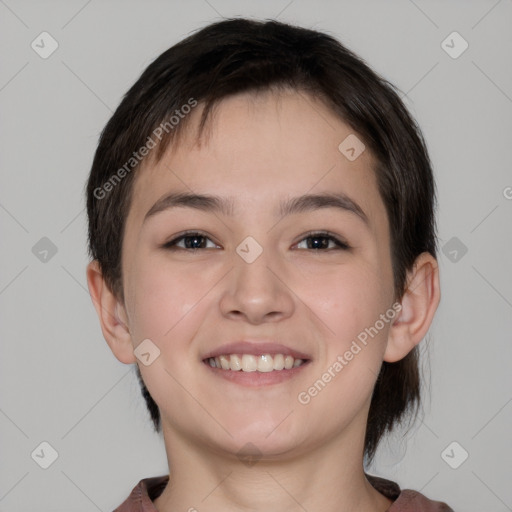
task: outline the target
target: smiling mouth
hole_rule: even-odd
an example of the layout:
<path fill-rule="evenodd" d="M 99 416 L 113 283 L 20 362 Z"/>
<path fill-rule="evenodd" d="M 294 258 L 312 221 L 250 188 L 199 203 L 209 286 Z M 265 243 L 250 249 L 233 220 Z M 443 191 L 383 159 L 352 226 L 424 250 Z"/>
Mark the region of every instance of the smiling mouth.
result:
<path fill-rule="evenodd" d="M 298 367 L 308 362 L 306 359 L 297 359 L 290 355 L 278 354 L 271 355 L 271 354 L 256 355 L 248 354 L 228 354 L 215 357 L 210 357 L 202 361 L 214 368 L 229 371 L 255 372 L 266 373 L 277 371 L 290 370 Z"/>

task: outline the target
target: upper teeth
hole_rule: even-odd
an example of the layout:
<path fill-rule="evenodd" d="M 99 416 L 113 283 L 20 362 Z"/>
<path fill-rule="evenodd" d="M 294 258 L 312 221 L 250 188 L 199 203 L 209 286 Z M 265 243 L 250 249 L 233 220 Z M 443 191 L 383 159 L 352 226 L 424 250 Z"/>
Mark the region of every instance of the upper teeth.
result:
<path fill-rule="evenodd" d="M 211 357 L 207 359 L 211 367 L 227 370 L 251 372 L 255 371 L 264 372 L 270 372 L 274 370 L 290 369 L 301 365 L 304 361 L 301 359 L 294 359 L 293 356 L 280 354 L 271 355 L 267 354 L 257 356 L 248 354 L 238 355 L 234 353 L 229 355 L 221 355 L 217 357 Z"/>

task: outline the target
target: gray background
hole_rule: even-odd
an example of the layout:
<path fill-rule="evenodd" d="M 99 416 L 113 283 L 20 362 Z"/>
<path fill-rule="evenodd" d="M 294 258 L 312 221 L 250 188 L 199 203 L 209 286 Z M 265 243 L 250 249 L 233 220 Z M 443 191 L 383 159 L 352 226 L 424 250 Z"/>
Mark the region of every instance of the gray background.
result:
<path fill-rule="evenodd" d="M 431 379 L 426 389 L 424 414 L 404 438 L 399 433 L 383 444 L 370 471 L 449 503 L 456 511 L 512 511 L 511 462 L 512 391 L 511 372 L 512 283 L 511 262 L 512 177 L 510 152 L 512 131 L 512 1 L 330 1 L 278 0 L 255 2 L 227 0 L 155 1 L 42 1 L 0 0 L 0 36 L 3 52 L 0 72 L 1 140 L 0 216 L 2 243 L 0 283 L 1 328 L 0 367 L 0 511 L 109 511 L 121 503 L 141 478 L 167 473 L 163 442 L 152 430 L 132 368 L 116 361 L 104 340 L 86 287 L 86 220 L 83 190 L 100 132 L 126 90 L 158 54 L 194 30 L 223 16 L 274 18 L 331 32 L 405 93 L 404 100 L 423 129 L 435 168 L 439 194 L 439 233 L 444 251 L 439 256 L 442 285 L 442 301 L 428 341 L 423 343 L 425 376 Z M 30 47 L 42 31 L 48 31 L 60 46 L 45 60 Z M 45 440 L 59 453 L 49 469 L 42 469 L 30 455 Z M 441 43 L 455 30 L 469 43 L 469 48 L 456 59 L 447 54 Z M 463 448 L 470 456 L 455 470 L 447 464 L 462 461 Z M 47 236 L 58 251 L 54 254 L 48 248 Z M 461 40 L 447 43 L 460 50 Z"/>

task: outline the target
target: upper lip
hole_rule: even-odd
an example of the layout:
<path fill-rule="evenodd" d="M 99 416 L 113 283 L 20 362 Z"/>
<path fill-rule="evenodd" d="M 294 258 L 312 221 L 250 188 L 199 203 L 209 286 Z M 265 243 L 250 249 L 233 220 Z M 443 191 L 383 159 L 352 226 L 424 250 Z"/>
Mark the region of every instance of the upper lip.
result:
<path fill-rule="evenodd" d="M 277 354 L 290 355 L 296 359 L 308 360 L 311 357 L 300 351 L 291 348 L 284 345 L 272 342 L 260 342 L 239 341 L 222 345 L 208 352 L 203 356 L 203 360 L 220 356 L 220 355 L 241 354 L 251 354 L 257 356 L 268 354 L 273 355 Z"/>

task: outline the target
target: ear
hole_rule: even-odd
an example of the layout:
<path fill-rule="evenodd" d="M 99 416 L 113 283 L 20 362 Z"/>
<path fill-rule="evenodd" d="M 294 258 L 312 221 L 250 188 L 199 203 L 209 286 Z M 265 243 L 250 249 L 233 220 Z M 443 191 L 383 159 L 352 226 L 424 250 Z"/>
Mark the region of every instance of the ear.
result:
<path fill-rule="evenodd" d="M 103 277 L 99 264 L 97 260 L 94 260 L 87 265 L 87 278 L 88 286 L 91 298 L 99 318 L 103 335 L 113 353 L 120 362 L 127 364 L 136 363 L 126 312 L 124 306 L 115 296 L 106 284 Z"/>
<path fill-rule="evenodd" d="M 389 329 L 387 346 L 384 355 L 384 362 L 395 362 L 404 358 L 424 337 L 429 329 L 440 300 L 439 271 L 437 261 L 430 253 L 424 252 L 416 260 L 412 269 L 407 276 L 407 287 L 401 302 L 402 308 L 398 316 Z"/>

